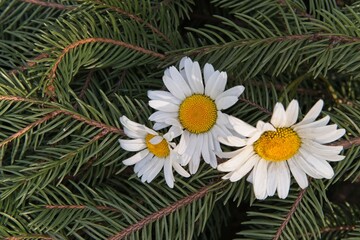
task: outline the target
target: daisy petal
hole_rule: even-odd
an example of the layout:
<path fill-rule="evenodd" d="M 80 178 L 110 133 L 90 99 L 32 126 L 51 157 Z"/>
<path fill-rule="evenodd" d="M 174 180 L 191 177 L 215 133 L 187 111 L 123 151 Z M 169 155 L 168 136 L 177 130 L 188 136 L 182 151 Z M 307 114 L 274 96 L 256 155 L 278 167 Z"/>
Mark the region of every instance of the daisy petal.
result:
<path fill-rule="evenodd" d="M 227 83 L 227 74 L 224 72 L 215 71 L 211 77 L 209 78 L 207 83 L 205 87 L 205 94 L 209 96 L 213 99 L 216 99 L 220 93 L 221 93 L 224 91 L 226 83 Z"/>
<path fill-rule="evenodd" d="M 158 130 L 168 127 L 169 125 L 165 123 L 156 122 L 153 127 L 153 129 Z"/>
<path fill-rule="evenodd" d="M 330 132 L 330 133 L 319 136 L 314 139 L 316 141 L 319 143 L 329 143 L 334 141 L 340 138 L 346 133 L 345 129 L 338 129 L 338 130 Z"/>
<path fill-rule="evenodd" d="M 305 160 L 303 156 L 300 154 L 296 155 L 294 155 L 293 158 L 294 164 L 295 162 L 298 168 L 299 168 L 308 175 L 314 178 L 319 179 L 323 177 L 316 171 L 313 166 L 309 164 L 309 162 Z"/>
<path fill-rule="evenodd" d="M 239 180 L 245 176 L 248 172 L 250 172 L 260 159 L 257 155 L 254 155 L 247 160 L 242 166 L 235 171 L 233 173 L 229 179 L 230 181 L 234 182 Z"/>
<path fill-rule="evenodd" d="M 261 158 L 255 166 L 253 173 L 253 178 L 254 192 L 257 199 L 265 199 L 267 196 L 267 171 L 268 163 L 266 160 L 262 159 Z"/>
<path fill-rule="evenodd" d="M 234 96 L 225 96 L 227 97 L 223 97 L 217 100 L 215 100 L 216 105 L 218 110 L 221 110 L 226 109 L 232 106 L 238 101 L 238 97 Z"/>
<path fill-rule="evenodd" d="M 181 100 L 177 98 L 172 94 L 170 92 L 157 90 L 149 90 L 147 94 L 150 99 L 153 100 L 162 100 L 167 102 L 171 102 L 171 103 L 179 105 L 181 102 Z"/>
<path fill-rule="evenodd" d="M 188 131 L 184 131 L 182 135 L 181 134 L 180 142 L 178 146 L 178 152 L 180 155 L 184 153 L 188 147 L 190 142 L 190 133 Z"/>
<path fill-rule="evenodd" d="M 140 161 L 147 156 L 148 153 L 149 155 L 149 150 L 147 149 L 145 149 L 137 153 L 131 157 L 125 160 L 123 160 L 123 164 L 126 165 L 132 165 Z"/>
<path fill-rule="evenodd" d="M 170 188 L 173 188 L 174 186 L 174 178 L 172 169 L 172 165 L 170 159 L 167 159 L 164 163 L 164 174 L 165 180 L 167 184 Z"/>
<path fill-rule="evenodd" d="M 183 129 L 179 127 L 175 126 L 171 126 L 168 132 L 169 133 L 164 134 L 163 136 L 167 141 L 171 141 L 175 138 L 179 136 L 183 133 Z"/>
<path fill-rule="evenodd" d="M 161 136 L 157 135 L 157 136 L 152 137 L 149 141 L 151 144 L 156 145 L 160 143 L 164 138 Z"/>
<path fill-rule="evenodd" d="M 154 155 L 153 154 L 149 152 L 149 154 L 145 156 L 142 160 L 136 163 L 134 167 L 134 172 L 137 173 L 145 166 L 147 166 L 152 159 Z"/>
<path fill-rule="evenodd" d="M 240 85 L 238 86 L 236 86 L 229 89 L 225 91 L 218 95 L 216 99 L 214 100 L 218 100 L 224 97 L 231 96 L 239 97 L 243 92 L 245 88 L 243 87 L 245 86 Z"/>
<path fill-rule="evenodd" d="M 247 137 L 251 136 L 257 129 L 252 126 L 249 124 L 235 117 L 231 116 L 229 116 L 229 120 L 230 124 L 232 124 L 235 131 L 241 135 Z"/>
<path fill-rule="evenodd" d="M 275 163 L 277 164 L 277 190 L 279 198 L 284 199 L 288 196 L 288 194 L 290 186 L 290 178 L 291 180 L 290 172 L 287 165 L 285 161 Z"/>
<path fill-rule="evenodd" d="M 167 119 L 172 118 L 176 119 L 178 117 L 178 113 L 176 112 L 169 112 L 157 111 L 153 113 L 152 113 L 148 119 L 151 121 L 158 122 L 165 122 Z"/>
<path fill-rule="evenodd" d="M 186 98 L 186 96 L 187 96 L 191 95 L 191 91 L 188 85 L 177 70 L 173 67 L 171 67 L 170 70 L 171 78 L 165 75 L 163 76 L 163 80 L 164 84 L 169 91 L 177 98 L 182 100 Z"/>
<path fill-rule="evenodd" d="M 287 162 L 290 168 L 291 172 L 299 186 L 303 189 L 307 187 L 308 185 L 308 180 L 306 175 L 305 172 L 300 169 L 297 165 L 296 160 L 294 160 L 293 158 L 287 161 Z"/>
<path fill-rule="evenodd" d="M 156 177 L 164 166 L 164 161 L 165 163 L 164 159 L 160 159 L 156 157 L 154 157 L 154 161 L 156 161 L 155 164 L 154 164 L 152 169 L 148 172 L 146 180 L 149 184 L 155 177 Z"/>
<path fill-rule="evenodd" d="M 200 162 L 201 151 L 203 143 L 203 135 L 198 135 L 197 138 L 197 142 L 196 146 L 192 155 L 192 159 L 189 164 L 189 170 L 190 174 L 195 174 L 199 168 Z"/>
<path fill-rule="evenodd" d="M 207 63 L 207 65 L 206 63 L 203 70 L 204 74 L 204 81 L 206 85 L 207 83 L 208 79 L 212 76 L 215 71 L 213 66 L 212 65 Z"/>
<path fill-rule="evenodd" d="M 316 173 L 316 176 L 312 176 L 315 178 L 324 178 L 329 179 L 333 177 L 334 173 L 334 172 L 332 168 L 329 163 L 324 160 L 315 158 L 312 154 L 303 149 L 300 148 L 299 151 L 303 158 L 312 168 Z"/>
<path fill-rule="evenodd" d="M 225 172 L 234 171 L 243 165 L 254 153 L 252 146 L 248 146 L 246 147 L 241 149 L 241 150 L 238 155 L 221 164 L 218 165 L 217 169 L 220 171 Z"/>
<path fill-rule="evenodd" d="M 246 141 L 245 140 L 235 136 L 229 136 L 227 137 L 219 137 L 218 140 L 222 143 L 228 146 L 241 147 L 245 146 L 246 145 Z"/>
<path fill-rule="evenodd" d="M 306 124 L 314 121 L 319 115 L 320 114 L 324 104 L 323 100 L 319 100 L 309 111 L 305 116 L 301 122 L 302 124 Z"/>
<path fill-rule="evenodd" d="M 269 196 L 273 196 L 275 193 L 277 186 L 277 167 L 276 162 L 269 162 L 268 170 L 267 181 L 267 193 Z"/>
<path fill-rule="evenodd" d="M 211 157 L 210 156 L 210 152 L 211 150 L 209 148 L 209 143 L 207 142 L 209 142 L 208 138 L 209 140 L 209 135 L 210 134 L 206 133 L 203 135 L 204 145 L 203 143 L 202 155 L 205 162 L 209 164 L 210 162 Z"/>
<path fill-rule="evenodd" d="M 204 86 L 203 84 L 201 70 L 198 62 L 193 62 L 189 59 L 188 58 L 185 62 L 185 71 L 190 87 L 193 91 L 193 93 L 203 94 L 204 92 Z"/>
<path fill-rule="evenodd" d="M 286 115 L 284 107 L 281 103 L 276 103 L 275 107 L 274 108 L 273 114 L 270 123 L 275 127 L 285 127 L 286 123 Z"/>
<path fill-rule="evenodd" d="M 174 170 L 182 176 L 185 177 L 190 177 L 190 174 L 182 167 L 181 167 L 179 163 L 175 161 L 172 162 L 172 163 Z"/>
<path fill-rule="evenodd" d="M 175 104 L 169 102 L 165 102 L 161 100 L 150 100 L 149 103 L 150 107 L 154 108 L 154 109 L 166 112 L 178 112 L 179 108 L 179 105 L 175 105 Z"/>
<path fill-rule="evenodd" d="M 325 116 L 325 117 L 319 120 L 305 124 L 301 122 L 297 124 L 294 125 L 293 128 L 296 131 L 303 129 L 310 128 L 314 128 L 326 126 L 330 120 L 330 118 L 329 116 Z"/>
<path fill-rule="evenodd" d="M 140 139 L 128 140 L 119 139 L 120 146 L 125 150 L 128 151 L 139 151 L 147 147 L 146 146 L 144 139 Z"/>
<path fill-rule="evenodd" d="M 298 101 L 294 100 L 292 100 L 288 106 L 285 113 L 286 117 L 286 121 L 285 125 L 287 126 L 291 126 L 296 123 L 298 116 L 299 110 L 299 106 Z"/>

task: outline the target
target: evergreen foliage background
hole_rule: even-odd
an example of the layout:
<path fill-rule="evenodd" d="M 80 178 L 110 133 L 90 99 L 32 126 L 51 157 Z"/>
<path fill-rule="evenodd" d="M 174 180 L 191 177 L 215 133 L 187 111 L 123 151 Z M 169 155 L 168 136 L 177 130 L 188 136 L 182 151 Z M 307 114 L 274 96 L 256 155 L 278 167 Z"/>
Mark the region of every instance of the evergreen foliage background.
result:
<path fill-rule="evenodd" d="M 0 0 L 0 238 L 9 240 L 32 239 L 268 239 L 360 239 L 360 100 L 360 1 L 342 0 L 214 0 L 210 1 L 140 0 L 129 1 L 109 0 Z M 163 89 L 162 76 L 166 67 L 177 64 L 184 55 L 200 62 L 201 67 L 208 62 L 229 75 L 228 87 L 243 83 L 245 91 L 238 103 L 227 112 L 252 124 L 260 120 L 269 120 L 273 106 L 278 101 L 286 104 L 293 98 L 298 98 L 303 114 L 321 97 L 325 102 L 325 113 L 348 133 L 335 145 L 343 145 L 346 159 L 333 165 L 336 174 L 332 180 L 313 180 L 307 189 L 302 190 L 294 183 L 286 200 L 275 197 L 261 201 L 254 199 L 251 185 L 244 180 L 237 182 L 221 181 L 222 174 L 205 164 L 189 179 L 177 178 L 174 189 L 169 189 L 160 176 L 150 184 L 144 184 L 121 162 L 132 154 L 121 150 L 117 139 L 125 137 L 118 119 L 123 115 L 151 127 L 148 117 L 152 111 L 147 104 L 147 89 Z"/>

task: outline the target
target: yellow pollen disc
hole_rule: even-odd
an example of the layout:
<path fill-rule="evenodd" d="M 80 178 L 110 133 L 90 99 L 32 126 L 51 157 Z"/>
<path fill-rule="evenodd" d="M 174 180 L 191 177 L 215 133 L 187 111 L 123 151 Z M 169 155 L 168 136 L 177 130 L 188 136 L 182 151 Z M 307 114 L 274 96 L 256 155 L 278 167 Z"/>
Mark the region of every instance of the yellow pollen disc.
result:
<path fill-rule="evenodd" d="M 164 158 L 170 155 L 170 150 L 167 142 L 164 138 L 160 143 L 153 145 L 155 144 L 150 143 L 150 140 L 156 135 L 148 134 L 147 134 L 145 138 L 146 145 L 149 151 L 159 158 Z"/>
<path fill-rule="evenodd" d="M 271 161 L 283 161 L 289 159 L 297 153 L 301 145 L 301 140 L 298 135 L 293 129 L 289 128 L 276 128 L 276 131 L 267 131 L 263 133 L 260 137 L 254 144 L 254 151 L 261 157 L 266 160 Z"/>
<path fill-rule="evenodd" d="M 194 95 L 187 97 L 181 104 L 179 108 L 179 118 L 180 122 L 185 129 L 192 133 L 198 134 L 202 133 L 207 132 L 215 125 L 217 117 L 217 110 L 215 102 L 209 97 L 205 95 L 199 94 L 194 94 Z"/>

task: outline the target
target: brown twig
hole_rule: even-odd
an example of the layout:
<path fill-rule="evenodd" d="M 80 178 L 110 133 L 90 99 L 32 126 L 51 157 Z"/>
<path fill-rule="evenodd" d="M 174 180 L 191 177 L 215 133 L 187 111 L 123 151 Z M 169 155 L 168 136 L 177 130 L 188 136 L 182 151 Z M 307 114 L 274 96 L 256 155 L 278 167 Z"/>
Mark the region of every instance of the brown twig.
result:
<path fill-rule="evenodd" d="M 46 2 L 38 0 L 20 0 L 24 2 L 33 4 L 46 7 L 54 8 L 62 10 L 68 10 L 73 9 L 76 7 L 74 6 L 68 6 L 56 3 L 50 2 Z"/>
<path fill-rule="evenodd" d="M 21 136 L 33 128 L 41 124 L 42 123 L 47 121 L 61 113 L 61 111 L 59 110 L 57 110 L 46 115 L 42 118 L 30 124 L 24 128 L 15 133 L 1 142 L 0 143 L 0 147 L 1 147 L 7 144 L 13 140 Z"/>
<path fill-rule="evenodd" d="M 233 49 L 239 46 L 250 45 L 256 43 L 263 42 L 268 44 L 296 40 L 301 40 L 313 42 L 315 41 L 328 40 L 332 44 L 345 43 L 349 43 L 360 42 L 360 37 L 354 37 L 339 35 L 333 35 L 317 33 L 312 34 L 292 35 L 283 36 L 279 36 L 262 39 L 244 39 L 233 41 L 228 43 L 213 45 L 195 49 L 196 50 L 190 50 L 186 52 L 180 53 L 183 55 L 191 56 L 193 55 L 207 53 L 217 49 L 223 49 L 227 47 Z"/>
<path fill-rule="evenodd" d="M 86 118 L 83 116 L 76 113 L 64 110 L 61 110 L 61 113 L 71 116 L 74 119 L 84 122 L 89 125 L 94 126 L 101 129 L 105 130 L 108 132 L 116 133 L 121 135 L 125 135 L 124 134 L 123 130 L 112 126 L 107 125 L 103 123 L 95 121 L 91 119 Z"/>
<path fill-rule="evenodd" d="M 141 229 L 145 226 L 163 217 L 168 215 L 181 208 L 203 197 L 208 193 L 209 189 L 209 187 L 203 187 L 203 188 L 199 190 L 199 191 L 180 200 L 146 217 L 134 224 L 129 226 L 122 231 L 111 237 L 107 239 L 110 240 L 117 240 L 122 239 L 126 237 L 132 233 Z"/>
<path fill-rule="evenodd" d="M 360 144 L 360 137 L 354 137 L 354 138 L 347 140 L 342 140 L 334 142 L 328 145 L 333 146 L 343 146 L 344 149 L 348 149 L 352 147 L 353 146 L 359 146 Z"/>
<path fill-rule="evenodd" d="M 172 44 L 171 43 L 170 39 L 166 37 L 164 33 L 163 33 L 158 29 L 151 24 L 147 22 L 146 23 L 143 19 L 136 15 L 128 12 L 120 8 L 112 6 L 108 6 L 107 4 L 102 2 L 99 0 L 95 0 L 96 3 L 103 5 L 110 9 L 128 17 L 131 19 L 132 19 L 139 23 L 144 23 L 145 25 L 146 26 L 155 33 L 162 37 L 162 38 L 170 44 Z"/>
<path fill-rule="evenodd" d="M 286 226 L 290 220 L 292 216 L 295 212 L 303 197 L 306 191 L 306 188 L 300 191 L 298 196 L 294 202 L 291 208 L 286 216 L 284 220 L 278 229 L 273 239 L 274 240 L 278 240 L 280 237 Z"/>
<path fill-rule="evenodd" d="M 272 115 L 272 112 L 256 103 L 244 98 L 239 98 L 239 100 L 248 104 L 257 108 L 261 111 L 267 114 Z"/>
<path fill-rule="evenodd" d="M 89 86 L 93 75 L 93 69 L 91 69 L 86 78 L 85 82 L 82 87 L 78 97 L 81 101 L 82 100 L 85 94 L 85 93 Z M 79 105 L 77 101 L 73 106 L 75 110 L 77 110 Z"/>
<path fill-rule="evenodd" d="M 355 229 L 357 227 L 355 226 L 337 226 L 335 227 L 329 227 L 320 229 L 320 232 L 323 233 L 329 232 L 344 231 L 351 231 Z"/>
<path fill-rule="evenodd" d="M 146 54 L 162 59 L 164 59 L 165 55 L 137 46 L 122 41 L 105 38 L 86 38 L 88 39 L 83 39 L 73 43 L 67 46 L 63 49 L 62 54 L 58 57 L 50 71 L 49 80 L 50 80 L 48 88 L 49 94 L 51 96 L 55 96 L 55 88 L 53 82 L 56 75 L 57 68 L 64 57 L 69 51 L 81 45 L 89 43 L 107 43 L 115 45 L 120 46 L 140 52 Z"/>
<path fill-rule="evenodd" d="M 85 209 L 89 208 L 89 206 L 79 205 L 46 205 L 45 208 L 48 209 Z M 101 210 L 107 210 L 115 212 L 119 212 L 119 210 L 118 209 L 106 206 L 95 206 L 96 209 Z"/>
<path fill-rule="evenodd" d="M 0 95 L 0 101 L 4 100 L 7 101 L 25 102 L 29 102 L 36 103 L 40 101 L 32 99 L 16 96 L 7 96 L 2 95 L 1 97 Z"/>
<path fill-rule="evenodd" d="M 27 68 L 32 67 L 36 65 L 38 60 L 42 60 L 41 59 L 49 57 L 50 56 L 46 53 L 43 53 L 39 55 L 34 58 L 27 61 L 27 62 L 28 63 L 23 66 L 17 68 L 19 69 L 14 69 L 10 71 L 9 70 L 9 74 L 17 74 L 17 73 L 25 71 Z"/>
<path fill-rule="evenodd" d="M 41 235 L 37 234 L 34 234 L 30 235 L 23 235 L 7 237 L 3 240 L 19 240 L 34 239 L 49 240 L 53 240 L 53 238 L 49 236 Z"/>
<path fill-rule="evenodd" d="M 61 61 L 68 52 L 73 49 L 81 45 L 89 43 L 109 43 L 115 45 L 121 46 L 127 48 L 153 56 L 161 59 L 165 58 L 165 55 L 137 46 L 122 41 L 105 38 L 86 38 L 88 39 L 83 39 L 73 43 L 64 48 L 61 55 L 58 57 L 54 65 L 51 70 L 50 75 L 50 79 L 54 78 L 56 73 L 57 68 Z"/>

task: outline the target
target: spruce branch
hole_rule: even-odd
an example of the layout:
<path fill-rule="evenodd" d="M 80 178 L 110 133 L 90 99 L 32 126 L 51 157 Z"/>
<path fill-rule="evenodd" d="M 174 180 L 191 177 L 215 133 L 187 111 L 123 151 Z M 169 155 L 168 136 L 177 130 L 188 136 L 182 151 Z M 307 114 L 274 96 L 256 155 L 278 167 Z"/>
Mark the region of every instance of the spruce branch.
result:
<path fill-rule="evenodd" d="M 52 2 L 47 2 L 39 0 L 22 0 L 20 1 L 24 2 L 41 6 L 46 7 L 58 9 L 63 10 L 70 10 L 75 8 L 75 6 L 69 6 L 56 3 Z"/>
<path fill-rule="evenodd" d="M 210 45 L 187 51 L 181 55 L 186 55 L 191 56 L 199 54 L 207 54 L 213 51 L 222 49 L 230 47 L 231 48 L 237 47 L 244 46 L 248 45 L 249 46 L 256 44 L 262 43 L 266 44 L 277 43 L 292 41 L 306 41 L 313 42 L 325 40 L 328 40 L 329 45 L 334 45 L 342 43 L 351 43 L 360 42 L 360 37 L 355 37 L 344 35 L 325 33 L 314 33 L 312 34 L 298 34 L 282 36 L 278 36 L 258 39 L 242 39 L 224 43 L 222 44 Z"/>
<path fill-rule="evenodd" d="M 85 123 L 91 126 L 94 126 L 98 128 L 102 129 L 107 132 L 118 133 L 116 134 L 124 135 L 124 133 L 122 129 L 107 125 L 103 123 L 90 119 L 87 118 L 79 114 L 72 112 L 64 110 L 61 110 L 61 113 L 71 116 L 72 118 Z"/>
<path fill-rule="evenodd" d="M 272 112 L 256 103 L 252 101 L 251 101 L 248 99 L 240 97 L 239 100 L 248 104 L 255 107 L 261 111 L 269 115 L 272 115 Z"/>
<path fill-rule="evenodd" d="M 352 138 L 348 140 L 343 140 L 337 141 L 333 143 L 332 143 L 328 145 L 335 146 L 343 146 L 344 149 L 348 149 L 354 146 L 354 147 L 356 146 L 360 146 L 360 137 L 355 137 L 353 138 Z"/>
<path fill-rule="evenodd" d="M 42 118 L 30 124 L 24 128 L 15 133 L 0 143 L 0 147 L 1 147 L 7 144 L 15 139 L 20 137 L 29 131 L 33 128 L 53 118 L 61 113 L 61 111 L 60 110 L 56 110 L 46 115 Z"/>
<path fill-rule="evenodd" d="M 94 0 L 94 2 L 107 7 L 107 8 L 117 12 L 134 20 L 139 23 L 144 24 L 145 22 L 145 27 L 146 26 L 152 31 L 156 34 L 157 34 L 170 44 L 172 44 L 169 38 L 164 35 L 166 34 L 163 33 L 158 29 L 154 26 L 148 22 L 146 22 L 143 19 L 136 15 L 128 12 L 118 7 L 112 6 L 110 6 L 100 0 Z"/>
<path fill-rule="evenodd" d="M 320 232 L 323 233 L 331 232 L 346 231 L 352 231 L 357 227 L 354 225 L 344 225 L 344 226 L 328 227 L 320 229 Z"/>
<path fill-rule="evenodd" d="M 129 226 L 122 231 L 111 237 L 107 239 L 110 240 L 118 240 L 122 239 L 126 237 L 132 233 L 139 230 L 143 228 L 147 225 L 168 215 L 179 209 L 200 199 L 206 195 L 209 191 L 209 186 L 205 186 L 198 191 L 162 209 L 146 217 L 134 224 Z"/>
<path fill-rule="evenodd" d="M 104 130 L 104 131 L 116 133 L 121 135 L 125 135 L 124 134 L 122 129 L 107 125 L 103 123 L 90 119 L 87 118 L 77 113 L 62 109 L 61 110 L 57 110 L 49 114 L 33 123 L 30 124 L 26 127 L 22 129 L 7 139 L 0 143 L 0 147 L 8 142 L 13 140 L 13 139 L 21 136 L 28 131 L 34 127 L 52 118 L 61 113 L 70 116 L 74 119 L 81 121 L 91 126 L 95 126 L 96 127 Z M 0 96 L 0 100 L 23 102 L 27 102 L 36 103 L 44 105 L 48 105 L 48 106 L 53 108 L 55 106 L 53 106 L 48 102 L 44 102 L 37 100 L 15 96 Z"/>
<path fill-rule="evenodd" d="M 18 68 L 19 69 L 14 69 L 10 71 L 9 70 L 9 74 L 19 74 L 17 73 L 22 72 L 29 68 L 34 67 L 36 65 L 37 61 L 45 58 L 49 57 L 49 54 L 45 53 L 43 53 L 35 57 L 34 58 L 27 61 L 27 64 Z"/>
<path fill-rule="evenodd" d="M 4 100 L 7 101 L 24 102 L 33 103 L 42 104 L 46 104 L 46 102 L 44 102 L 34 99 L 26 98 L 18 96 L 5 95 L 1 95 L 3 96 L 0 96 L 0 101 Z"/>
<path fill-rule="evenodd" d="M 295 200 L 286 216 L 284 220 L 281 224 L 276 233 L 273 239 L 274 240 L 278 240 L 280 237 L 286 226 L 292 217 L 300 203 L 302 199 L 303 198 L 307 188 L 304 188 L 306 189 L 302 189 L 299 193 L 298 196 Z"/>
<path fill-rule="evenodd" d="M 27 235 L 23 235 L 7 237 L 3 240 L 21 240 L 32 239 L 49 240 L 55 240 L 52 237 L 44 235 L 34 234 L 31 234 Z"/>
<path fill-rule="evenodd" d="M 123 47 L 140 52 L 144 54 L 150 55 L 160 59 L 164 59 L 165 55 L 146 49 L 135 45 L 124 42 L 123 41 L 106 38 L 98 38 L 94 37 L 96 38 L 89 38 L 80 40 L 69 45 L 64 48 L 60 56 L 58 57 L 50 71 L 49 79 L 48 92 L 49 90 L 51 96 L 55 96 L 55 88 L 53 82 L 56 76 L 56 72 L 59 65 L 62 60 L 67 53 L 71 50 L 79 46 L 90 43 L 107 43 Z"/>
<path fill-rule="evenodd" d="M 89 206 L 81 205 L 46 205 L 45 208 L 48 209 L 85 209 L 89 208 Z M 108 211 L 119 212 L 119 210 L 118 209 L 106 206 L 95 206 L 96 209 L 101 210 Z"/>

